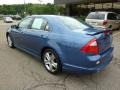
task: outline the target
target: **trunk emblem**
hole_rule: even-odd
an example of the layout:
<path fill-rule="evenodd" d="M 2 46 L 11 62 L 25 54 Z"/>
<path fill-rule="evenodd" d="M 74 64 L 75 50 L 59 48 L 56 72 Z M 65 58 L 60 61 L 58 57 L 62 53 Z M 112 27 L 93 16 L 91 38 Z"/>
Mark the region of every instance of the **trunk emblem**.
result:
<path fill-rule="evenodd" d="M 97 61 L 96 63 L 97 65 L 100 64 L 100 61 Z"/>

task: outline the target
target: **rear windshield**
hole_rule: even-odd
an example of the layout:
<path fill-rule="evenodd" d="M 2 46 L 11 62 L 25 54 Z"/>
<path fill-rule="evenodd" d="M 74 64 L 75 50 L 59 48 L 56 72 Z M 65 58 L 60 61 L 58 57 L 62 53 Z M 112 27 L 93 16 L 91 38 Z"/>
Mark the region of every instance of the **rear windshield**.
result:
<path fill-rule="evenodd" d="M 105 18 L 105 14 L 97 13 L 90 13 L 87 17 L 87 19 L 96 19 L 103 20 Z"/>
<path fill-rule="evenodd" d="M 6 17 L 6 19 L 11 19 L 11 17 Z"/>
<path fill-rule="evenodd" d="M 117 20 L 118 19 L 118 15 L 115 13 L 109 13 L 107 18 L 109 19 L 107 20 Z"/>
<path fill-rule="evenodd" d="M 62 23 L 72 30 L 76 30 L 83 29 L 91 27 L 92 26 L 90 26 L 87 24 L 81 21 L 81 22 L 73 18 L 67 17 L 59 17 L 60 21 L 62 21 Z"/>

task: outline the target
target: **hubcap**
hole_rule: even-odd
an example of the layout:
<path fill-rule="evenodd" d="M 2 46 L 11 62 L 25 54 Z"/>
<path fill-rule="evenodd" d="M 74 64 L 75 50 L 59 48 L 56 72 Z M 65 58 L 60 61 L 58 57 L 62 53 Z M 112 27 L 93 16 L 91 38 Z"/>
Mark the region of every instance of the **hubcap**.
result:
<path fill-rule="evenodd" d="M 54 72 L 57 70 L 57 64 L 58 66 L 55 55 L 51 52 L 46 52 L 44 56 L 44 62 L 46 67 L 49 71 Z"/>
<path fill-rule="evenodd" d="M 8 38 L 8 44 L 11 48 L 12 44 L 12 41 L 9 35 Z"/>

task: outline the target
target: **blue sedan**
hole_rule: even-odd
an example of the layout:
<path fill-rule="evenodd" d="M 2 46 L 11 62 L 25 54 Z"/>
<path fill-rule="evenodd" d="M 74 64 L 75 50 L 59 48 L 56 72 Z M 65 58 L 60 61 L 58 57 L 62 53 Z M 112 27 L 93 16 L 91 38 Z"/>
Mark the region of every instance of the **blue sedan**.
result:
<path fill-rule="evenodd" d="M 8 45 L 11 48 L 18 48 L 28 53 L 41 59 L 47 71 L 53 74 L 56 74 L 62 71 L 67 71 L 79 73 L 93 73 L 98 72 L 102 70 L 111 62 L 113 55 L 112 38 L 112 34 L 110 30 L 103 30 L 94 28 L 88 25 L 73 18 L 65 16 L 49 15 L 34 15 L 24 18 L 21 22 L 16 25 L 12 25 L 7 31 L 6 34 Z"/>

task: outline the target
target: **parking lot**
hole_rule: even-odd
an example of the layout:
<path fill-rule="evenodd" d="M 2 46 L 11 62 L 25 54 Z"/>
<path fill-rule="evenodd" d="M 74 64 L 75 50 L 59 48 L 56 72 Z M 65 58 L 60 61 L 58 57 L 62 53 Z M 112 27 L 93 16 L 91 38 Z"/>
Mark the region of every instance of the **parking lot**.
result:
<path fill-rule="evenodd" d="M 106 69 L 101 72 L 93 74 L 88 75 L 74 74 L 64 72 L 58 75 L 52 75 L 47 72 L 44 68 L 42 64 L 39 60 L 32 56 L 27 54 L 20 50 L 16 49 L 10 49 L 7 45 L 6 39 L 5 37 L 5 33 L 7 29 L 11 24 L 9 23 L 7 24 L 2 21 L 0 21 L 0 90 L 120 90 L 120 47 L 120 30 L 118 31 L 114 31 L 113 36 L 113 44 L 115 48 L 114 51 L 114 57 L 112 62 Z"/>

